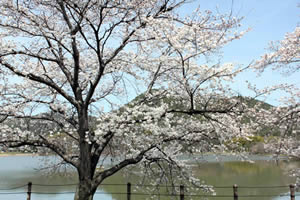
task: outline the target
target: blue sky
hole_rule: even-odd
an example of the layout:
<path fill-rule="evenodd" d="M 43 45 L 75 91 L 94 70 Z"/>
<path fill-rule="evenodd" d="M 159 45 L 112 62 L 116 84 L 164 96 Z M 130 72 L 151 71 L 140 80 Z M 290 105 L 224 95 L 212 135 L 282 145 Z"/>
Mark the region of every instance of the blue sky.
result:
<path fill-rule="evenodd" d="M 265 52 L 269 42 L 283 39 L 285 34 L 294 30 L 296 26 L 300 24 L 300 0 L 218 0 L 196 0 L 196 1 L 186 6 L 181 10 L 182 14 L 186 14 L 197 7 L 196 5 L 200 4 L 200 9 L 204 10 L 208 9 L 216 11 L 217 9 L 221 13 L 228 13 L 233 7 L 233 15 L 241 17 L 244 17 L 242 29 L 251 28 L 251 31 L 247 33 L 244 37 L 229 44 L 223 50 L 224 56 L 222 60 L 224 62 L 234 62 L 246 65 L 256 59 Z M 256 83 L 259 87 L 275 84 L 282 82 L 292 82 L 300 86 L 300 72 L 289 77 L 284 77 L 277 71 L 268 70 L 263 77 L 256 77 L 256 74 L 248 72 L 238 77 L 238 82 L 234 86 L 237 91 L 244 95 L 251 95 L 242 82 L 245 80 Z M 274 99 L 283 94 L 281 93 L 277 93 L 266 100 L 275 105 Z"/>

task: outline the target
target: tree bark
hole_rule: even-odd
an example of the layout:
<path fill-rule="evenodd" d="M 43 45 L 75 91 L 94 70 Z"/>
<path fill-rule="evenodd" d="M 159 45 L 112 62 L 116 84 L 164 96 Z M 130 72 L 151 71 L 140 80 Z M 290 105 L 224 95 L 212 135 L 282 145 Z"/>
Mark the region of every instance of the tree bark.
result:
<path fill-rule="evenodd" d="M 80 110 L 78 110 L 79 126 L 78 130 L 79 138 L 79 142 L 80 154 L 79 152 L 80 163 L 77 169 L 79 177 L 79 183 L 76 189 L 76 193 L 74 199 L 75 200 L 93 200 L 93 197 L 97 188 L 93 186 L 92 182 L 95 170 L 93 166 L 93 163 L 91 149 L 91 144 L 85 139 L 88 139 L 89 135 L 89 129 L 88 114 L 87 109 L 83 104 Z"/>
<path fill-rule="evenodd" d="M 96 191 L 97 190 L 93 189 L 92 188 L 88 182 L 80 182 L 76 189 L 76 194 L 75 192 L 74 200 L 93 200 L 93 197 Z"/>

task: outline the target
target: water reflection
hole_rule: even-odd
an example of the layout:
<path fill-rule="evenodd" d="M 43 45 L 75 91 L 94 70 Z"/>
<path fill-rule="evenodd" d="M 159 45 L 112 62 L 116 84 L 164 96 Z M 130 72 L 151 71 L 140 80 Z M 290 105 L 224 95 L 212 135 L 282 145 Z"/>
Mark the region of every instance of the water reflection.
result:
<path fill-rule="evenodd" d="M 238 187 L 238 192 L 240 199 L 247 200 L 259 199 L 262 200 L 269 200 L 274 199 L 280 195 L 288 193 L 289 189 L 287 186 L 296 180 L 288 175 L 289 168 L 300 167 L 299 162 L 293 162 L 281 161 L 277 163 L 273 161 L 263 161 L 261 160 L 254 163 L 244 162 L 209 162 L 203 163 L 199 166 L 195 166 L 193 169 L 198 177 L 206 183 L 217 187 L 215 189 L 217 196 L 224 196 L 222 197 L 202 197 L 208 195 L 207 193 L 199 192 L 192 196 L 188 196 L 188 192 L 185 199 L 188 199 L 232 200 L 233 190 L 232 186 L 237 183 Z M 110 186 L 103 186 L 102 188 L 106 191 L 112 194 L 113 198 L 119 200 L 124 199 L 124 196 L 116 195 L 113 193 L 126 192 L 126 187 L 124 186 L 123 188 Z M 105 183 L 126 183 L 126 180 L 120 176 L 115 176 Z M 164 188 L 160 190 L 161 194 L 159 198 L 156 195 L 156 199 L 172 199 L 168 196 L 164 197 Z M 141 200 L 146 199 L 146 196 L 136 195 L 133 199 Z M 136 182 L 133 178 L 129 181 Z M 286 199 L 283 196 L 282 199 Z"/>
<path fill-rule="evenodd" d="M 294 178 L 287 176 L 288 171 L 287 169 L 291 166 L 299 165 L 299 163 L 290 163 L 285 161 L 281 161 L 277 164 L 276 162 L 272 161 L 256 161 L 255 163 L 243 162 L 234 162 L 214 163 L 210 163 L 203 165 L 196 169 L 198 176 L 205 180 L 209 184 L 220 187 L 225 186 L 231 186 L 235 184 L 239 185 L 238 192 L 240 196 L 245 196 L 258 195 L 257 199 L 265 200 L 269 200 L 281 194 L 289 191 L 289 187 L 281 187 L 286 186 L 294 182 Z M 228 195 L 232 195 L 232 188 L 216 188 L 217 194 Z M 248 200 L 253 199 L 253 197 L 243 197 L 243 200 Z M 275 196 L 273 197 L 263 197 L 265 196 Z M 221 198 L 224 199 L 229 199 L 228 200 L 233 198 Z M 271 188 L 263 187 L 267 186 Z M 210 199 L 216 199 L 215 197 Z"/>
<path fill-rule="evenodd" d="M 241 196 L 257 195 L 262 196 L 258 198 L 248 197 L 241 198 L 244 200 L 256 199 L 267 200 L 275 199 L 276 196 L 288 192 L 290 188 L 274 186 L 284 186 L 294 182 L 295 180 L 287 175 L 289 170 L 300 166 L 299 162 L 291 162 L 281 161 L 277 164 L 272 161 L 256 161 L 255 163 L 241 162 L 234 162 L 205 162 L 198 166 L 195 165 L 193 169 L 198 177 L 205 181 L 207 184 L 214 185 L 217 195 L 228 195 L 232 196 L 232 185 L 235 184 L 239 185 L 238 191 Z M 16 157 L 0 157 L 0 189 L 11 188 L 18 186 L 25 185 L 30 181 L 34 183 L 33 192 L 45 193 L 49 193 L 48 195 L 40 194 L 35 194 L 32 199 L 35 200 L 68 200 L 73 198 L 75 189 L 75 185 L 61 186 L 58 185 L 72 184 L 77 182 L 76 176 L 71 176 L 65 177 L 57 175 L 51 176 L 46 176 L 39 171 L 33 169 L 41 165 L 42 160 L 38 157 L 24 156 Z M 126 199 L 125 193 L 127 192 L 126 184 L 129 180 L 133 185 L 138 182 L 138 177 L 125 178 L 121 172 L 105 181 L 103 186 L 100 187 L 95 199 L 100 199 L 107 200 L 114 199 L 119 200 Z M 0 194 L 0 199 L 13 200 L 26 199 L 26 194 L 10 195 L 6 195 Z M 165 192 L 166 188 L 160 188 L 161 196 L 154 199 L 173 199 L 168 196 L 162 196 Z M 136 195 L 131 199 L 140 200 L 145 199 L 150 196 Z M 228 198 L 212 197 L 206 199 L 213 200 L 232 200 L 232 197 Z M 15 190 L 13 192 L 26 192 L 26 187 Z M 252 187 L 273 186 L 276 188 L 254 188 Z M 193 196 L 193 199 L 204 199 L 199 196 Z M 198 191 L 197 195 L 208 195 Z M 51 193 L 64 193 L 59 195 L 49 194 Z M 9 192 L 1 189 L 0 193 Z M 218 187 L 229 186 L 229 188 L 220 188 Z M 42 185 L 55 185 L 46 187 Z M 265 197 L 272 195 L 275 197 Z M 187 195 L 185 199 L 190 199 Z M 144 191 L 137 190 L 139 193 Z M 125 184 L 123 185 L 114 185 L 116 184 Z"/>

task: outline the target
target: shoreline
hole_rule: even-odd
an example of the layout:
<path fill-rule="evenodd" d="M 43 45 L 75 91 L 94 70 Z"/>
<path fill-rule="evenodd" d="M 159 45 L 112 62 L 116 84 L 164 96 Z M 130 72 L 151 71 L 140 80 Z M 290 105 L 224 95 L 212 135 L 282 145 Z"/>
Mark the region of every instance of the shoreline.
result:
<path fill-rule="evenodd" d="M 239 155 L 234 155 L 226 153 L 219 154 L 208 153 L 204 154 L 191 156 L 197 159 L 201 158 L 202 159 L 209 162 L 228 161 L 246 161 L 247 159 L 244 160 L 239 157 Z M 245 156 L 249 157 L 248 158 L 248 160 L 256 161 L 263 160 L 276 160 L 273 155 L 274 154 L 249 154 Z M 31 157 L 38 156 L 46 156 L 36 153 L 31 153 L 13 152 L 0 152 L 0 158 L 3 157 L 17 156 L 15 157 L 24 156 L 33 156 Z M 284 155 L 280 155 L 276 158 L 279 160 L 286 160 L 289 158 L 288 157 Z M 183 156 L 182 159 L 186 159 L 186 156 Z M 49 156 L 51 155 L 46 155 Z"/>
<path fill-rule="evenodd" d="M 15 156 L 37 156 L 37 154 L 29 153 L 22 153 L 14 152 L 16 153 L 12 152 L 8 152 L 10 153 L 0 153 L 0 157 L 4 157 Z"/>

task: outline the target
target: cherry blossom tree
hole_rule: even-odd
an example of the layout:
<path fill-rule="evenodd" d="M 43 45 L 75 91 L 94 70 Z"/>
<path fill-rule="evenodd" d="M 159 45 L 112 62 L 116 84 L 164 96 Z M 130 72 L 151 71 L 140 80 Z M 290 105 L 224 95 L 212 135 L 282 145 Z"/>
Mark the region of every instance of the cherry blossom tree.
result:
<path fill-rule="evenodd" d="M 280 105 L 268 110 L 260 110 L 260 114 L 256 116 L 261 123 L 256 125 L 257 129 L 261 129 L 265 127 L 272 127 L 269 132 L 278 132 L 280 135 L 280 139 L 276 142 L 269 143 L 267 147 L 271 152 L 275 152 L 278 155 L 283 154 L 289 156 L 290 158 L 299 160 L 300 156 L 299 140 L 300 130 L 300 91 L 299 84 L 282 84 L 262 89 L 259 93 L 263 94 L 267 93 L 270 94 L 275 90 L 280 90 L 288 95 L 280 99 Z M 294 31 L 285 35 L 284 39 L 278 42 L 270 42 L 270 52 L 265 54 L 254 64 L 254 68 L 263 76 L 264 70 L 270 68 L 277 71 L 283 72 L 283 75 L 289 76 L 295 73 L 299 73 L 300 65 L 300 27 L 296 27 Z M 298 185 L 300 182 L 300 169 L 295 169 L 292 174 L 298 177 Z M 264 123 L 264 127 L 260 125 Z"/>
<path fill-rule="evenodd" d="M 210 151 L 223 151 L 226 147 L 224 143 L 234 137 L 250 135 L 246 124 L 241 123 L 244 106 L 229 85 L 242 70 L 230 63 L 221 64 L 216 57 L 220 55 L 219 49 L 233 40 L 240 38 L 245 32 L 237 32 L 241 19 L 231 15 L 215 15 L 210 11 L 196 11 L 185 17 L 178 15 L 178 9 L 187 1 L 183 0 L 25 0 L 1 0 L 0 5 L 0 115 L 0 144 L 2 148 L 18 148 L 34 150 L 47 149 L 62 158 L 62 164 L 70 165 L 77 170 L 79 182 L 75 196 L 76 200 L 91 200 L 98 186 L 108 177 L 131 166 L 142 166 L 146 175 L 154 169 L 159 170 L 158 182 L 171 180 L 170 170 L 163 169 L 168 166 L 178 177 L 184 177 L 186 164 L 179 156 Z M 110 162 L 103 170 L 96 170 L 98 164 Z M 141 94 L 134 101 L 130 101 L 135 94 Z M 197 181 L 190 177 L 189 182 Z"/>
<path fill-rule="evenodd" d="M 278 42 L 271 42 L 269 46 L 269 53 L 265 53 L 256 63 L 255 67 L 261 71 L 259 72 L 263 72 L 263 70 L 271 65 L 273 70 L 278 70 L 282 71 L 287 75 L 289 75 L 295 72 L 299 71 L 300 67 L 299 65 L 300 59 L 300 50 L 299 45 L 300 31 L 300 27 L 296 27 L 294 31 L 285 35 L 284 39 Z"/>

